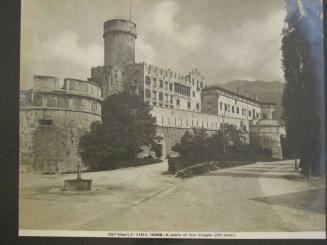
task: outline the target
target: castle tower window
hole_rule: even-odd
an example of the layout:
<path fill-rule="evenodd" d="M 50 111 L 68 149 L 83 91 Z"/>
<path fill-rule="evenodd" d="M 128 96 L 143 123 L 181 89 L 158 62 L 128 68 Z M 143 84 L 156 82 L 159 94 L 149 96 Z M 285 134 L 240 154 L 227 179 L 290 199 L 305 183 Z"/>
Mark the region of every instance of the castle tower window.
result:
<path fill-rule="evenodd" d="M 48 119 L 40 119 L 39 121 L 39 125 L 52 125 L 53 123 L 53 121 Z"/>
<path fill-rule="evenodd" d="M 145 97 L 147 98 L 151 98 L 151 91 L 148 89 L 146 89 L 145 92 Z"/>
<path fill-rule="evenodd" d="M 146 76 L 145 81 L 146 85 L 151 85 L 151 80 L 149 76 Z"/>
<path fill-rule="evenodd" d="M 163 101 L 164 97 L 163 99 L 163 93 L 161 92 L 159 92 L 159 100 L 162 101 Z"/>

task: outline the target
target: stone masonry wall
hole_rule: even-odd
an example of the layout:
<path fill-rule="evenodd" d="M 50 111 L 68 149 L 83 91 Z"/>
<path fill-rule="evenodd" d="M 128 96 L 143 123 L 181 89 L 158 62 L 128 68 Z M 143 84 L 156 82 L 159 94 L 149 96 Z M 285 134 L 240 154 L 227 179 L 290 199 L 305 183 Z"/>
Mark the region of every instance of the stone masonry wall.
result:
<path fill-rule="evenodd" d="M 57 172 L 76 171 L 77 162 L 79 158 L 78 151 L 79 138 L 89 130 L 89 127 L 92 122 L 101 120 L 100 116 L 96 114 L 71 110 L 53 109 L 49 108 L 45 109 L 39 108 L 21 108 L 20 113 L 20 143 L 19 147 L 20 159 L 20 166 L 23 171 L 34 170 L 45 172 Z M 39 120 L 47 120 L 53 122 L 50 124 L 42 124 Z"/>

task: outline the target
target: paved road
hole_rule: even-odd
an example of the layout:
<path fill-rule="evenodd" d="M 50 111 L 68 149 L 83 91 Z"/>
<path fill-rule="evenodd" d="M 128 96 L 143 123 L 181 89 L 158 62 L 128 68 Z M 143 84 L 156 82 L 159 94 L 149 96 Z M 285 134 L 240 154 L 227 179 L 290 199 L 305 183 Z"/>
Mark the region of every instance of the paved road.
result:
<path fill-rule="evenodd" d="M 60 192 L 64 180 L 72 176 L 67 175 L 55 176 L 43 176 L 23 174 L 20 178 L 20 229 L 30 229 L 109 230 L 140 231 L 236 231 L 325 231 L 325 205 L 326 201 L 324 185 L 311 185 L 301 180 L 294 170 L 293 162 L 288 161 L 281 162 L 259 163 L 211 172 L 205 175 L 183 180 L 172 177 L 164 173 L 167 169 L 167 163 L 118 170 L 84 174 L 84 178 L 92 178 L 94 183 L 94 191 L 87 193 Z"/>

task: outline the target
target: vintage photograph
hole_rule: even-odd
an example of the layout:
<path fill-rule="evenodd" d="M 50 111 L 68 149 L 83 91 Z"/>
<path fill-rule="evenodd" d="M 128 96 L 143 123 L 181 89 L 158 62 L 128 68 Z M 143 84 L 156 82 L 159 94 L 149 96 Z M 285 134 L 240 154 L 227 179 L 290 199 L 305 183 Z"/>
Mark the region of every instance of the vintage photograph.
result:
<path fill-rule="evenodd" d="M 49 236 L 143 238 L 232 239 L 253 238 L 326 239 L 326 154 L 325 93 L 323 33 L 323 0 L 22 0 L 21 15 L 21 44 L 19 134 L 19 236 Z"/>

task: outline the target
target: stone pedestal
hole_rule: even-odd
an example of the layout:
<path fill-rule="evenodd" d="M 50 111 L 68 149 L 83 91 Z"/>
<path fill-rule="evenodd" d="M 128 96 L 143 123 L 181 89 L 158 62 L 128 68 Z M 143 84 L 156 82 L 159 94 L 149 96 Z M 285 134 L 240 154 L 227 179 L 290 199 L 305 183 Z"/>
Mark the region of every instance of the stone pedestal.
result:
<path fill-rule="evenodd" d="M 67 191 L 90 191 L 91 189 L 92 180 L 90 179 L 71 179 L 69 180 L 65 180 L 64 183 L 64 190 Z"/>

